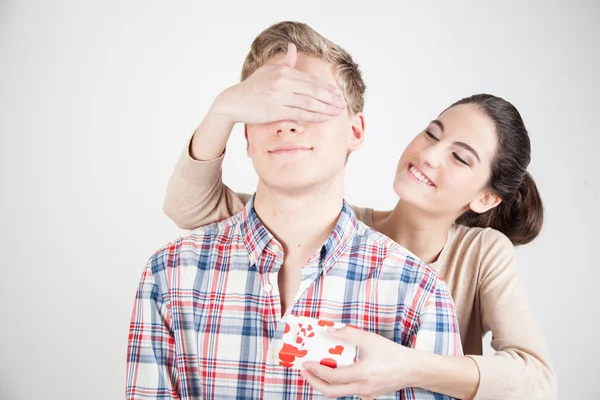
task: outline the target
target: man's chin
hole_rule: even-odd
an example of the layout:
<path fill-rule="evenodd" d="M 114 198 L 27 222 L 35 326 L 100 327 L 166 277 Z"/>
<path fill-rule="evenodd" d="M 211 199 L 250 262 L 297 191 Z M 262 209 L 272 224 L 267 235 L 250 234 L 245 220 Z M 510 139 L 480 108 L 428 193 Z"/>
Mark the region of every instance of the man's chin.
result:
<path fill-rule="evenodd" d="M 261 179 L 263 185 L 268 191 L 292 194 L 300 194 L 312 191 L 322 183 L 317 180 L 305 179 L 301 179 L 297 176 L 290 176 L 288 179 L 284 176 L 279 176 L 272 179 Z"/>
<path fill-rule="evenodd" d="M 279 184 L 265 185 L 272 191 L 287 193 L 301 193 L 309 191 L 313 185 L 309 184 L 291 183 L 287 183 L 283 184 Z"/>

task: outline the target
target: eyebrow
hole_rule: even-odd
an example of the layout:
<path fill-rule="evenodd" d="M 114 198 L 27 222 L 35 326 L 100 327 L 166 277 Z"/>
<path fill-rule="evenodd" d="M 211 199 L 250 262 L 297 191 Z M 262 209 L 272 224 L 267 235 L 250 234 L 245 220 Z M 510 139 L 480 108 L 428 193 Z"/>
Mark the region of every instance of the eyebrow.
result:
<path fill-rule="evenodd" d="M 454 142 L 453 144 L 463 148 L 467 150 L 473 154 L 476 157 L 479 162 L 481 162 L 481 160 L 477 152 L 472 147 L 467 144 L 463 142 Z M 444 125 L 441 121 L 436 119 L 430 122 L 439 126 L 443 134 L 444 129 Z"/>
<path fill-rule="evenodd" d="M 438 125 L 442 132 L 444 131 L 444 126 L 442 122 L 436 119 L 430 122 L 437 125 Z"/>

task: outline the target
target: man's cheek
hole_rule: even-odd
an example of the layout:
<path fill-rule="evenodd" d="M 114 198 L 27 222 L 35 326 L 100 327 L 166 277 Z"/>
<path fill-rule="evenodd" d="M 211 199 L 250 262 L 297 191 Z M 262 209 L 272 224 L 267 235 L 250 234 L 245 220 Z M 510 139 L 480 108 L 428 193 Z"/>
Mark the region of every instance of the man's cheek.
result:
<path fill-rule="evenodd" d="M 258 153 L 256 148 L 255 141 L 253 141 L 247 140 L 247 144 L 246 149 L 248 157 L 254 159 Z"/>

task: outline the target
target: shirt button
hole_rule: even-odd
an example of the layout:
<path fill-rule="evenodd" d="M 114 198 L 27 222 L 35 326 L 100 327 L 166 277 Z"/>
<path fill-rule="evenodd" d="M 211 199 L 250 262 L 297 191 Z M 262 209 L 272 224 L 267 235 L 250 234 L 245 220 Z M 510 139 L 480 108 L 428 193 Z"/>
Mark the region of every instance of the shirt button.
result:
<path fill-rule="evenodd" d="M 267 283 L 263 286 L 264 290 L 268 293 L 269 293 L 273 290 L 273 286 L 271 284 Z"/>

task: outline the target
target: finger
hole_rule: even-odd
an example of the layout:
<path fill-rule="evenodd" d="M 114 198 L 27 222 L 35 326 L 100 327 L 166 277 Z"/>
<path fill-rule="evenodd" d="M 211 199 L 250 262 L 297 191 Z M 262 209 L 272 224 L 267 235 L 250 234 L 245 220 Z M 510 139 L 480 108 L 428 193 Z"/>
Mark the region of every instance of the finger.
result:
<path fill-rule="evenodd" d="M 323 394 L 326 398 L 335 398 L 354 395 L 359 392 L 359 383 L 353 383 L 338 385 L 333 385 L 321 379 L 307 370 L 301 370 L 301 374 L 314 389 L 319 392 Z"/>
<path fill-rule="evenodd" d="M 290 88 L 294 93 L 309 96 L 321 102 L 338 108 L 342 110 L 346 108 L 347 104 L 345 99 L 336 95 L 317 83 L 312 83 L 304 81 L 293 81 Z"/>
<path fill-rule="evenodd" d="M 311 83 L 320 86 L 331 93 L 340 98 L 343 98 L 343 91 L 339 86 L 326 82 L 319 78 L 314 75 L 296 69 L 292 69 L 292 78 L 298 81 Z"/>
<path fill-rule="evenodd" d="M 297 49 L 294 43 L 288 43 L 288 47 L 287 52 L 283 60 L 283 65 L 285 65 L 293 69 L 295 65 L 297 60 Z"/>
<path fill-rule="evenodd" d="M 286 66 L 290 68 L 294 68 L 295 65 L 297 60 L 297 49 L 294 43 L 288 43 L 288 47 L 286 53 L 283 58 L 277 61 L 274 65 Z"/>
<path fill-rule="evenodd" d="M 302 365 L 313 374 L 325 381 L 332 384 L 345 384 L 359 381 L 364 378 L 365 374 L 362 368 L 362 363 L 358 362 L 352 365 L 335 368 L 331 368 L 320 364 L 316 362 L 306 362 Z"/>
<path fill-rule="evenodd" d="M 360 348 L 369 342 L 369 337 L 372 333 L 364 331 L 348 326 L 344 326 L 343 328 L 335 329 L 327 329 L 328 334 L 337 340 L 341 340 L 346 342 L 357 346 Z"/>
<path fill-rule="evenodd" d="M 328 121 L 331 117 L 325 114 L 318 113 L 305 110 L 298 108 L 293 107 L 283 106 L 281 116 L 276 120 L 289 120 L 307 122 L 324 122 Z"/>
<path fill-rule="evenodd" d="M 283 102 L 284 105 L 290 107 L 299 108 L 304 110 L 327 115 L 332 116 L 337 116 L 341 114 L 343 110 L 335 106 L 330 105 L 320 101 L 312 97 L 306 95 L 296 94 L 295 93 L 286 97 Z"/>

